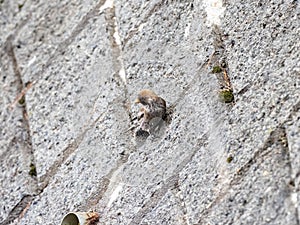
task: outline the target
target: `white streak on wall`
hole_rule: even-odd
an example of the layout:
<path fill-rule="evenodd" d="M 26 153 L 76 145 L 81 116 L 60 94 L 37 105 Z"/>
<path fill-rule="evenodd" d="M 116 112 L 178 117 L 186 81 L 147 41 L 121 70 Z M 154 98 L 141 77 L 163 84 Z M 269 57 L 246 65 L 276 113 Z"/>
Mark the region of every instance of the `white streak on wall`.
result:
<path fill-rule="evenodd" d="M 112 0 L 106 0 L 106 1 L 100 8 L 100 12 L 101 12 L 108 8 L 113 8 L 114 1 Z"/>
<path fill-rule="evenodd" d="M 107 205 L 108 208 L 110 208 L 112 204 L 118 197 L 120 192 L 123 188 L 123 184 L 119 184 L 115 189 L 112 194 L 111 193 L 110 199 Z"/>
<path fill-rule="evenodd" d="M 33 58 L 29 60 L 27 67 L 30 67 L 36 60 L 36 56 L 33 57 Z"/>
<path fill-rule="evenodd" d="M 123 64 L 122 67 L 119 72 L 119 75 L 122 80 L 125 84 L 127 83 L 126 80 L 126 75 L 125 70 Z"/>
<path fill-rule="evenodd" d="M 115 17 L 113 18 L 114 22 L 114 33 L 113 35 L 114 41 L 117 45 L 120 51 L 120 55 L 118 58 L 121 67 L 119 71 L 119 75 L 121 79 L 124 83 L 125 85 L 127 84 L 126 77 L 125 69 L 124 64 L 122 58 L 122 44 L 118 28 L 117 18 Z M 114 6 L 114 0 L 106 0 L 106 1 L 100 8 L 100 12 L 102 12 L 106 9 L 115 7 Z"/>
<path fill-rule="evenodd" d="M 205 0 L 204 3 L 205 8 L 207 15 L 207 24 L 208 26 L 217 25 L 221 25 L 221 21 L 220 18 L 223 14 L 225 10 L 225 7 L 223 7 L 222 2 L 222 0 Z"/>
<path fill-rule="evenodd" d="M 191 23 L 188 23 L 186 26 L 184 36 L 184 38 L 187 38 L 189 35 L 190 31 Z"/>
<path fill-rule="evenodd" d="M 115 20 L 115 31 L 113 35 L 114 39 L 115 39 L 115 41 L 120 48 L 121 46 L 121 39 L 119 34 L 118 27 L 116 19 Z"/>

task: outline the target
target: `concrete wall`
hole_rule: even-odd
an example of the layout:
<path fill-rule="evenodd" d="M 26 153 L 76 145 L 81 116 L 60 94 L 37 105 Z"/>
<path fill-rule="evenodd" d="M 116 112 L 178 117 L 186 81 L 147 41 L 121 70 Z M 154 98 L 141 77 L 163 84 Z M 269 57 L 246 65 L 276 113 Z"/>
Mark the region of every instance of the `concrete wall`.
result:
<path fill-rule="evenodd" d="M 65 214 L 71 211 L 85 211 L 94 210 L 100 214 L 99 224 L 280 224 L 298 225 L 300 220 L 300 101 L 300 39 L 299 32 L 300 10 L 299 1 L 262 1 L 204 1 L 130 0 L 47 1 L 22 0 L 15 1 L 1 0 L 0 5 L 0 165 L 0 224 L 59 224 Z M 147 138 L 135 135 L 138 124 L 136 117 L 139 107 L 132 103 L 142 88 L 152 89 L 167 101 L 169 120 Z M 230 99 L 224 100 L 226 93 Z"/>

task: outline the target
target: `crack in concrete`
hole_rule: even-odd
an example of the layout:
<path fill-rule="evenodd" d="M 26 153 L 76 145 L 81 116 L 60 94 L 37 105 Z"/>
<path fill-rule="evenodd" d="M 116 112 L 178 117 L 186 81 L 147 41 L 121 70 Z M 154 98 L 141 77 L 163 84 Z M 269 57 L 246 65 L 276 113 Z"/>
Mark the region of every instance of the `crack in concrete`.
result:
<path fill-rule="evenodd" d="M 212 30 L 212 32 L 215 38 L 214 39 L 213 45 L 215 49 L 209 60 L 207 64 L 207 68 L 211 63 L 213 65 L 213 69 L 212 71 L 215 75 L 217 79 L 218 79 L 220 92 L 228 90 L 232 93 L 233 92 L 233 88 L 231 83 L 227 66 L 227 62 L 225 54 L 225 48 L 224 39 L 227 36 L 223 34 L 221 29 L 219 26 L 215 25 Z M 230 103 L 228 102 L 224 101 L 226 102 L 224 103 Z"/>
<path fill-rule="evenodd" d="M 48 59 L 36 73 L 32 74 L 32 77 L 35 77 L 34 83 L 39 81 L 45 73 L 45 70 L 51 65 L 52 61 L 58 57 L 59 55 L 63 55 L 65 53 L 65 49 L 70 45 L 72 44 L 75 39 L 82 31 L 85 27 L 90 21 L 93 18 L 98 15 L 102 14 L 102 12 L 99 12 L 101 7 L 105 2 L 105 0 L 100 0 L 90 11 L 85 14 L 72 31 L 70 35 L 64 40 L 59 43 L 56 47 L 56 48 L 52 54 L 50 52 L 50 55 Z"/>
<path fill-rule="evenodd" d="M 66 160 L 78 147 L 84 138 L 86 133 L 91 129 L 94 127 L 94 126 L 99 120 L 104 118 L 106 112 L 104 112 L 91 124 L 89 124 L 87 128 L 76 138 L 74 142 L 73 142 L 62 152 L 63 156 L 53 163 L 53 165 L 51 166 L 46 174 L 40 178 L 40 184 L 36 189 L 36 193 L 32 195 L 28 195 L 29 198 L 30 196 L 30 202 L 37 196 L 41 194 L 45 189 L 58 170 L 61 166 Z M 21 201 L 17 204 L 9 214 L 9 215 L 5 221 L 3 221 L 0 225 L 4 225 L 8 224 L 16 219 L 20 216 L 23 211 L 24 213 L 25 208 L 28 207 L 28 203 L 27 198 L 23 197 Z M 24 204 L 22 203 L 25 202 Z M 17 213 L 20 212 L 19 214 Z"/>
<path fill-rule="evenodd" d="M 206 146 L 207 144 L 207 134 L 203 134 L 197 141 L 197 143 L 194 148 L 188 156 L 183 160 L 178 165 L 171 176 L 165 180 L 162 186 L 158 190 L 154 191 L 149 199 L 145 202 L 141 208 L 136 214 L 129 224 L 132 225 L 140 224 L 145 216 L 154 209 L 157 205 L 162 199 L 166 192 L 172 188 L 176 188 L 176 186 L 179 182 L 179 174 L 185 167 L 188 163 L 192 161 L 195 155 L 198 151 L 200 146 Z"/>
<path fill-rule="evenodd" d="M 178 179 L 178 181 L 175 185 L 173 193 L 175 199 L 177 204 L 179 207 L 182 213 L 182 217 L 181 222 L 180 224 L 187 225 L 189 224 L 188 220 L 188 216 L 187 207 L 185 202 L 183 198 L 184 197 L 180 195 L 181 193 L 180 185 Z"/>
<path fill-rule="evenodd" d="M 125 70 L 124 65 L 124 61 L 122 55 L 122 49 L 121 45 L 122 45 L 119 34 L 119 28 L 118 24 L 114 5 L 111 6 L 113 7 L 105 9 L 105 17 L 107 24 L 106 28 L 109 36 L 109 40 L 110 40 L 113 59 L 113 65 L 115 72 L 114 77 L 123 84 L 124 87 L 128 86 L 127 85 Z M 118 83 L 117 83 L 119 87 L 122 84 Z"/>
<path fill-rule="evenodd" d="M 290 183 L 292 188 L 290 191 L 291 199 L 293 193 L 296 193 L 296 195 L 298 199 L 296 200 L 299 200 L 299 193 L 297 193 L 297 191 L 299 192 L 299 183 L 295 182 L 296 179 L 297 181 L 297 177 L 300 176 L 299 171 L 298 172 L 296 168 L 294 168 L 291 160 L 291 151 L 289 143 L 289 139 L 286 133 L 285 131 L 282 140 L 285 145 L 286 143 L 286 149 L 288 156 L 288 162 L 291 176 L 291 180 Z M 292 121 L 292 118 L 293 114 L 294 114 L 300 110 L 300 101 L 295 105 L 294 104 L 293 109 L 286 122 Z M 300 211 L 299 204 L 297 205 L 298 204 L 294 202 L 295 210 L 295 215 L 297 222 L 297 224 L 300 224 L 300 217 L 299 213 Z M 283 130 L 286 131 L 286 130 L 287 129 Z"/>
<path fill-rule="evenodd" d="M 292 188 L 289 189 L 287 188 L 290 193 L 291 199 L 292 199 L 293 192 L 296 193 L 297 187 L 297 185 L 294 181 L 295 178 L 292 177 L 293 168 L 291 158 L 291 154 L 289 146 L 288 137 L 287 138 L 286 128 L 282 128 L 282 133 L 280 137 L 280 141 L 283 148 L 283 152 L 287 157 L 287 161 L 289 168 L 289 173 L 291 176 L 290 184 L 293 183 L 294 183 L 294 185 L 291 185 Z M 297 224 L 300 224 L 300 219 L 298 213 L 298 208 L 297 204 L 294 204 L 295 210 L 295 215 L 297 222 Z"/>
<path fill-rule="evenodd" d="M 128 33 L 126 37 L 124 38 L 123 43 L 123 50 L 126 46 L 126 45 L 131 38 L 139 31 L 139 27 L 141 27 L 143 23 L 146 23 L 149 18 L 155 13 L 158 8 L 162 6 L 164 0 L 162 0 L 153 5 L 153 6 L 144 17 L 144 18 L 138 21 L 134 26 Z"/>
<path fill-rule="evenodd" d="M 80 206 L 80 209 L 85 211 L 91 209 L 93 209 L 103 198 L 107 192 L 110 186 L 110 185 L 114 185 L 115 182 L 112 181 L 112 178 L 119 169 L 128 161 L 129 155 L 130 154 L 126 154 L 126 155 L 120 157 L 115 167 L 110 170 L 108 174 L 103 177 L 99 182 L 98 188 L 97 188 L 95 192 L 91 193 L 90 195 L 85 202 L 85 203 Z M 106 214 L 103 212 L 101 212 L 101 214 Z M 100 211 L 101 211 L 101 209 L 97 209 Z"/>
<path fill-rule="evenodd" d="M 18 142 L 22 145 L 21 150 L 22 156 L 22 160 L 25 165 L 24 171 L 30 171 L 30 166 L 31 164 L 35 165 L 34 153 L 32 146 L 32 140 L 30 132 L 30 126 L 27 114 L 26 101 L 25 92 L 23 96 L 24 100 L 24 104 L 22 106 L 22 116 L 23 118 L 22 123 L 22 127 L 26 132 L 25 139 L 19 137 L 20 141 L 15 136 L 11 143 Z M 27 195 L 23 196 L 19 202 L 10 212 L 8 216 L 1 224 L 8 224 L 12 221 L 21 216 L 20 212 L 21 213 L 32 199 L 34 195 L 36 195 L 38 191 L 38 182 L 36 176 L 32 174 L 31 178 L 34 182 L 28 182 L 28 186 L 29 192 L 34 193 L 31 195 Z M 8 55 L 12 61 L 14 74 L 16 78 L 16 86 L 18 92 L 22 93 L 24 88 L 24 84 L 22 78 L 22 77 L 14 50 L 11 40 L 8 40 L 5 47 L 5 51 Z M 13 110 L 13 108 L 10 109 Z"/>
<path fill-rule="evenodd" d="M 93 210 L 100 212 L 100 210 L 95 209 L 96 206 L 101 199 L 102 199 L 106 192 L 110 183 L 110 179 L 106 177 L 110 175 L 107 175 L 105 176 L 99 180 L 97 188 L 97 191 L 91 193 L 84 203 L 83 203 L 78 207 L 78 211 L 88 211 L 92 209 Z M 110 174 L 113 170 L 108 173 Z M 102 214 L 104 213 L 99 213 Z"/>
<path fill-rule="evenodd" d="M 22 198 L 14 207 L 10 212 L 8 216 L 5 220 L 0 223 L 0 225 L 7 225 L 11 224 L 18 219 L 20 219 L 31 203 L 32 202 L 35 195 L 26 195 L 22 197 Z"/>
<path fill-rule="evenodd" d="M 114 76 L 114 80 L 118 87 L 121 87 L 124 94 L 123 107 L 127 113 L 131 122 L 133 119 L 132 113 L 131 110 L 131 104 L 130 97 L 129 97 L 127 84 L 125 67 L 123 57 L 122 43 L 120 39 L 119 33 L 119 29 L 115 8 L 113 0 L 111 6 L 111 7 L 106 8 L 105 11 L 105 17 L 107 24 L 106 28 L 109 36 L 109 40 L 110 40 L 113 59 Z"/>
<path fill-rule="evenodd" d="M 37 77 L 37 78 L 33 83 L 37 82 L 44 73 L 46 69 L 59 54 L 63 54 L 65 48 L 71 44 L 89 22 L 91 18 L 95 17 L 97 15 L 100 8 L 105 2 L 104 0 L 101 0 L 95 7 L 88 12 L 76 26 L 69 37 L 63 41 L 59 44 L 54 52 L 49 58 L 43 67 L 33 75 Z M 36 193 L 30 196 L 30 201 L 36 196 L 42 193 L 58 170 L 62 164 L 68 157 L 71 154 L 75 151 L 82 141 L 87 131 L 91 129 L 96 122 L 105 114 L 103 113 L 86 129 L 76 138 L 74 142 L 69 145 L 63 152 L 63 156 L 59 159 L 49 168 L 49 172 L 39 179 L 41 183 L 39 187 L 36 180 Z M 24 86 L 19 68 L 15 54 L 13 48 L 12 41 L 18 33 L 22 27 L 26 24 L 31 17 L 32 13 L 30 13 L 26 20 L 22 21 L 15 33 L 9 36 L 6 41 L 4 46 L 5 50 L 11 58 L 13 63 L 13 69 L 18 80 L 18 89 L 21 93 L 24 89 Z M 26 207 L 28 202 L 26 197 L 22 199 L 9 214 L 8 218 L 0 225 L 5 225 L 18 218 Z M 27 123 L 26 126 L 28 133 L 28 137 L 31 138 L 30 133 L 30 129 L 29 122 L 27 116 L 26 107 L 25 105 L 23 112 L 24 121 Z M 31 157 L 34 157 L 32 148 L 30 148 L 30 153 Z M 31 139 L 27 142 L 31 145 Z M 30 160 L 33 162 L 34 158 Z M 23 204 L 24 201 L 27 204 Z"/>
<path fill-rule="evenodd" d="M 249 170 L 253 164 L 257 162 L 257 159 L 264 157 L 269 154 L 272 153 L 272 149 L 268 150 L 267 149 L 273 145 L 282 135 L 284 131 L 284 129 L 281 124 L 272 131 L 271 132 L 268 137 L 264 143 L 264 145 L 256 151 L 252 157 L 240 168 L 238 170 L 234 175 L 234 176 L 230 183 L 230 186 L 234 185 L 240 182 L 240 181 Z"/>
<path fill-rule="evenodd" d="M 179 95 L 177 99 L 168 107 L 171 111 L 175 110 L 176 106 L 181 102 L 188 93 L 189 90 L 193 87 L 198 84 L 198 79 L 202 77 L 200 76 L 205 73 L 205 62 L 203 62 L 197 69 L 197 73 L 189 83 Z"/>
<path fill-rule="evenodd" d="M 83 132 L 78 136 L 75 139 L 62 153 L 62 157 L 56 160 L 48 170 L 48 171 L 45 175 L 41 177 L 40 181 L 39 194 L 43 192 L 64 162 L 67 160 L 70 155 L 76 151 L 86 136 L 87 132 L 93 128 L 96 124 L 96 123 L 100 122 L 104 120 L 107 113 L 110 109 L 110 107 L 100 115 L 92 122 L 88 121 L 84 128 Z M 124 154 L 119 160 L 116 167 L 114 168 L 105 176 L 99 181 L 99 187 L 96 192 L 92 193 L 88 199 L 78 208 L 85 210 L 88 208 L 93 208 L 102 198 L 108 189 L 111 182 L 110 180 L 114 173 L 116 171 L 124 164 L 128 161 L 129 154 Z M 115 103 L 115 99 L 108 104 L 110 106 L 116 104 Z M 95 100 L 94 104 L 97 102 Z"/>
<path fill-rule="evenodd" d="M 201 224 L 202 219 L 208 215 L 216 205 L 220 203 L 226 196 L 229 192 L 232 186 L 237 185 L 249 170 L 254 163 L 256 163 L 259 158 L 262 158 L 266 156 L 271 153 L 272 153 L 272 149 L 271 149 L 267 151 L 267 149 L 273 145 L 276 141 L 282 141 L 281 139 L 282 135 L 286 135 L 284 125 L 288 120 L 291 116 L 294 113 L 298 110 L 299 110 L 300 105 L 300 101 L 293 106 L 293 107 L 289 115 L 285 121 L 280 124 L 270 133 L 263 146 L 257 150 L 251 158 L 240 168 L 238 170 L 233 176 L 233 177 L 230 181 L 227 186 L 222 188 L 223 191 L 219 193 L 217 197 L 200 213 L 201 216 L 198 221 L 197 224 Z M 281 150 L 285 153 L 288 153 L 288 147 L 283 145 L 282 144 L 283 149 Z M 297 210 L 295 210 L 295 215 L 298 219 L 299 221 L 299 216 Z M 289 162 L 290 164 L 290 159 Z"/>
<path fill-rule="evenodd" d="M 238 179 L 239 176 L 243 176 L 249 169 L 253 163 L 255 163 L 258 158 L 266 155 L 270 153 L 271 151 L 272 150 L 268 151 L 265 150 L 273 144 L 274 144 L 277 139 L 283 134 L 285 134 L 286 137 L 284 125 L 291 117 L 300 107 L 300 101 L 293 106 L 293 107 L 286 120 L 277 126 L 270 134 L 266 140 L 263 146 L 257 150 L 254 154 L 249 160 L 249 161 L 242 166 L 237 172 L 234 176 L 233 181 Z M 229 183 L 232 184 L 234 183 Z"/>
<path fill-rule="evenodd" d="M 99 12 L 102 5 L 104 5 L 105 1 L 106 0 L 100 0 L 87 14 L 86 13 L 76 26 L 71 33 L 70 36 L 60 43 L 59 44 L 57 48 L 56 54 L 52 54 L 54 55 L 47 61 L 51 60 L 50 61 L 49 65 L 50 64 L 52 59 L 56 57 L 58 55 L 64 53 L 65 49 L 69 46 L 82 31 L 93 17 L 97 16 L 97 14 L 102 14 L 102 12 Z"/>
<path fill-rule="evenodd" d="M 13 68 L 14 74 L 17 79 L 17 90 L 20 91 L 23 89 L 24 85 L 22 79 L 21 73 L 18 64 L 17 59 L 15 55 L 14 49 L 11 41 L 6 42 L 5 51 L 11 59 L 11 60 L 13 64 Z"/>
<path fill-rule="evenodd" d="M 21 30 L 28 22 L 32 17 L 33 12 L 35 12 L 45 4 L 46 3 L 42 2 L 40 3 L 34 7 L 31 7 L 31 9 L 28 14 L 23 17 L 19 21 L 20 23 L 16 25 L 16 28 L 14 29 L 14 33 L 13 33 L 8 36 L 7 37 L 3 45 L 5 49 L 9 42 L 13 42 L 15 38 L 19 33 Z M 1 51 L 1 57 L 3 56 L 3 52 L 5 52 L 6 51 Z M 49 8 L 47 7 L 45 7 L 45 10 L 49 10 Z M 26 2 L 26 1 L 23 2 L 23 8 Z"/>
<path fill-rule="evenodd" d="M 106 111 L 100 115 L 90 124 L 84 126 L 85 128 L 81 134 L 75 138 L 75 140 L 66 147 L 62 153 L 62 157 L 58 158 L 52 165 L 48 170 L 48 172 L 40 178 L 40 185 L 39 190 L 40 188 L 40 194 L 46 188 L 51 180 L 57 172 L 58 170 L 71 154 L 74 153 L 79 146 L 82 142 L 85 137 L 87 132 L 92 129 L 99 120 L 103 120 L 105 117 Z"/>
<path fill-rule="evenodd" d="M 223 200 L 230 191 L 231 187 L 238 184 L 258 158 L 263 157 L 271 153 L 272 151 L 273 150 L 265 151 L 265 150 L 273 144 L 278 134 L 278 129 L 281 129 L 279 128 L 278 128 L 271 132 L 271 133 L 265 142 L 265 144 L 259 150 L 254 153 L 254 156 L 249 159 L 247 163 L 242 166 L 226 186 L 227 187 L 222 187 L 222 191 L 217 196 L 200 214 L 201 215 L 197 223 L 197 224 L 201 224 L 203 219 L 203 218 L 207 217 L 209 213 L 213 210 L 213 208 Z"/>
<path fill-rule="evenodd" d="M 5 53 L 5 48 L 6 50 L 7 46 L 11 45 L 11 44 L 20 31 L 27 23 L 31 18 L 32 16 L 32 12 L 36 9 L 33 9 L 27 16 L 26 14 L 26 18 L 21 20 L 21 22 L 16 28 L 14 33 L 9 35 L 6 39 L 3 45 L 4 49 L 4 51 L 1 51 L 1 56 L 0 54 L 1 58 Z"/>
<path fill-rule="evenodd" d="M 135 214 L 134 218 L 130 221 L 129 225 L 134 225 L 141 224 L 142 221 L 145 216 L 154 209 L 157 205 L 162 199 L 162 198 L 166 193 L 170 189 L 175 187 L 176 183 L 178 183 L 179 177 L 178 175 L 173 175 L 166 180 L 162 186 L 162 187 L 157 190 L 153 192 L 148 201 L 144 203 L 139 211 Z"/>

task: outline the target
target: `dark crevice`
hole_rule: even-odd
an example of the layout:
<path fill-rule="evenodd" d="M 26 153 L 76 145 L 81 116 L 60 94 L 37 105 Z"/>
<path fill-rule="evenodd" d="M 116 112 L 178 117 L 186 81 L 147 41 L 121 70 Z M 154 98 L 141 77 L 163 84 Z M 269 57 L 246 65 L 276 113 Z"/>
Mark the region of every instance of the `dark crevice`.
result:
<path fill-rule="evenodd" d="M 89 22 L 91 18 L 92 18 L 99 14 L 99 9 L 105 2 L 105 0 L 102 0 L 92 9 L 87 13 L 77 25 L 71 33 L 70 37 L 61 42 L 57 47 L 55 52 L 50 56 L 47 62 L 43 66 L 39 72 L 32 76 L 40 78 L 44 73 L 46 69 L 59 54 L 62 54 L 66 47 L 70 45 L 74 41 L 76 37 L 84 28 Z M 49 182 L 53 175 L 55 175 L 58 169 L 61 165 L 68 157 L 71 153 L 75 151 L 81 142 L 84 137 L 86 133 L 93 125 L 97 120 L 93 124 L 88 127 L 78 138 L 65 149 L 63 153 L 63 157 L 57 160 L 50 168 L 46 175 L 42 176 L 40 180 L 41 185 L 38 188 L 38 194 L 42 193 L 47 186 L 48 186 Z M 21 74 L 18 66 L 14 51 L 13 52 L 12 40 L 15 36 L 10 36 L 7 41 L 6 46 L 6 50 L 12 59 L 14 71 L 19 81 L 18 89 L 22 92 L 22 90 L 26 90 L 27 86 L 35 83 L 27 83 L 25 88 L 21 78 Z M 27 116 L 26 107 L 25 105 L 23 115 L 25 117 L 24 121 L 27 121 L 26 127 L 30 128 L 29 127 Z M 35 165 L 34 160 L 31 160 L 33 165 Z M 29 144 L 31 145 L 31 138 Z M 28 131 L 30 135 L 30 130 L 28 130 Z M 32 157 L 33 155 L 32 151 L 31 153 Z M 102 115 L 97 118 L 99 119 Z"/>
<path fill-rule="evenodd" d="M 22 137 L 14 137 L 10 145 L 13 146 L 19 142 L 22 155 L 21 155 L 25 173 L 24 176 L 27 176 L 29 180 L 27 188 L 30 194 L 25 194 L 19 202 L 10 212 L 8 216 L 1 224 L 2 225 L 8 224 L 18 218 L 22 216 L 25 209 L 29 207 L 30 203 L 34 197 L 38 192 L 38 184 L 36 173 L 32 173 L 32 169 L 35 164 L 34 152 L 32 148 L 32 141 L 29 122 L 28 117 L 26 105 L 26 98 L 24 90 L 26 90 L 26 85 L 24 85 L 18 63 L 11 40 L 10 39 L 6 42 L 5 51 L 10 58 L 12 63 L 15 79 L 15 85 L 18 93 L 20 93 L 17 97 L 14 103 L 12 103 L 10 109 L 14 111 L 14 105 L 17 101 L 21 107 L 22 118 L 22 122 L 21 127 L 25 131 L 26 135 L 22 135 Z"/>
<path fill-rule="evenodd" d="M 22 198 L 15 206 L 10 212 L 6 219 L 0 223 L 0 225 L 8 225 L 17 220 L 20 220 L 26 212 L 29 207 L 30 207 L 31 203 L 33 200 L 35 195 L 26 195 L 22 197 Z"/>
<path fill-rule="evenodd" d="M 26 131 L 26 139 L 22 141 L 24 141 L 22 151 L 24 157 L 25 157 L 24 161 L 25 161 L 29 160 L 30 162 L 28 166 L 28 172 L 31 164 L 35 165 L 34 152 L 32 148 L 32 141 L 28 116 L 26 104 L 26 98 L 24 90 L 26 90 L 27 87 L 24 85 L 19 67 L 12 43 L 8 41 L 6 48 L 7 53 L 11 59 L 13 66 L 13 70 L 16 78 L 16 82 L 17 92 L 21 94 L 20 96 L 16 98 L 20 104 L 21 98 L 22 100 L 22 111 L 23 121 L 22 119 L 24 131 L 25 129 Z M 34 185 L 37 186 L 37 181 L 35 177 L 35 181 Z M 11 109 L 13 110 L 13 106 Z"/>
<path fill-rule="evenodd" d="M 227 37 L 227 35 L 223 33 L 220 27 L 216 25 L 212 28 L 212 32 L 214 36 L 214 41 L 213 43 L 214 51 L 210 57 L 210 58 L 207 64 L 207 67 L 211 67 L 211 71 L 216 77 L 218 81 L 219 89 L 219 96 L 221 101 L 227 103 L 233 103 L 234 101 L 233 88 L 230 79 L 228 65 L 225 53 L 225 46 L 224 41 Z"/>

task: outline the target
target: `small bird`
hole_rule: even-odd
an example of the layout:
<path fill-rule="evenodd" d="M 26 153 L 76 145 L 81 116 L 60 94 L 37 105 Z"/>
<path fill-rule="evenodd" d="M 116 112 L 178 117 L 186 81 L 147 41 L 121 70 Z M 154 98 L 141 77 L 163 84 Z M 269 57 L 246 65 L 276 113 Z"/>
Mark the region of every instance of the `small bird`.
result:
<path fill-rule="evenodd" d="M 150 121 L 155 118 L 160 118 L 164 120 L 166 117 L 166 103 L 164 99 L 160 97 L 152 91 L 148 89 L 144 89 L 139 92 L 138 97 L 135 101 L 136 104 L 140 103 L 144 106 L 140 109 L 138 116 L 139 121 L 141 118 L 142 120 L 140 127 L 140 128 L 145 131 L 149 131 L 150 127 Z"/>

